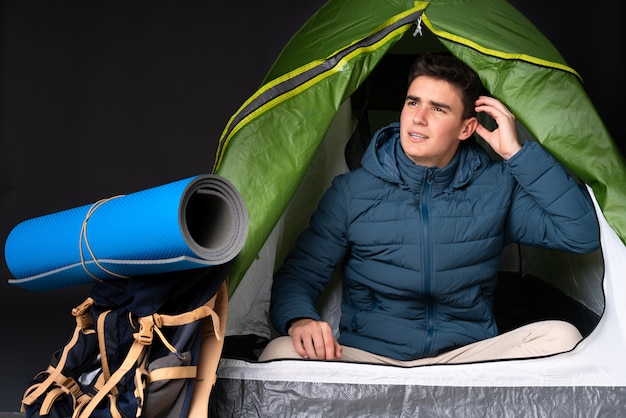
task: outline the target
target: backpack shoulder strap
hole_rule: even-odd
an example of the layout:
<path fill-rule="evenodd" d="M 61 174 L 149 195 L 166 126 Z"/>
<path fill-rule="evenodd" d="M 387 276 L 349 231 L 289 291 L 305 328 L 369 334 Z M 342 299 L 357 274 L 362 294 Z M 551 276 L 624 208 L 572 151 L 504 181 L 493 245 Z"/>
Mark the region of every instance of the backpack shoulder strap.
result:
<path fill-rule="evenodd" d="M 52 384 L 57 384 L 62 387 L 71 386 L 73 390 L 79 386 L 72 383 L 71 379 L 66 378 L 62 373 L 66 363 L 69 353 L 75 346 L 79 339 L 80 334 L 94 332 L 91 328 L 93 322 L 88 309 L 94 304 L 94 300 L 89 296 L 85 301 L 78 306 L 72 309 L 72 314 L 76 320 L 76 326 L 71 338 L 64 347 L 58 362 L 55 367 L 49 367 L 47 371 L 48 375 L 43 382 L 35 384 L 26 390 L 26 394 L 22 400 L 22 406 L 21 410 L 23 411 L 25 405 L 31 405 L 50 388 Z M 78 397 L 80 394 L 69 391 Z"/>
<path fill-rule="evenodd" d="M 80 410 L 79 418 L 86 418 L 90 417 L 92 413 L 98 405 L 110 392 L 115 390 L 116 385 L 118 384 L 125 374 L 129 372 L 132 368 L 136 366 L 147 350 L 148 346 L 138 333 L 137 333 L 128 353 L 120 366 L 110 377 L 104 384 L 93 397 L 88 400 L 83 409 Z M 152 328 L 143 333 L 143 334 L 152 332 Z"/>
<path fill-rule="evenodd" d="M 217 377 L 216 373 L 223 347 L 227 321 L 228 301 L 228 295 L 227 280 L 225 280 L 216 294 L 211 300 L 213 304 L 213 310 L 216 315 L 212 315 L 207 317 L 202 320 L 202 335 L 200 355 L 196 379 L 193 390 L 189 412 L 189 418 L 206 418 L 208 414 L 209 397 Z"/>

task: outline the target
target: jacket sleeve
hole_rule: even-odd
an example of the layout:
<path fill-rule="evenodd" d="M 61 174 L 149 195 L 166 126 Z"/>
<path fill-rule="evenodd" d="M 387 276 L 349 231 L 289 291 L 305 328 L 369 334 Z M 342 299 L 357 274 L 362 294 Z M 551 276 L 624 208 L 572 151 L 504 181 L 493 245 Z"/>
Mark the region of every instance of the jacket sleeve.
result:
<path fill-rule="evenodd" d="M 507 225 L 507 236 L 509 240 L 540 247 L 580 253 L 589 253 L 599 248 L 599 227 L 592 202 L 583 185 L 577 183 L 555 159 L 536 142 L 527 142 L 517 154 L 503 164 L 509 170 L 517 182 Z"/>
<path fill-rule="evenodd" d="M 288 254 L 283 264 L 274 275 L 271 295 L 270 312 L 270 318 L 275 329 L 283 336 L 287 333 L 286 327 L 289 321 L 299 318 L 312 318 L 320 321 L 320 316 L 316 308 L 317 301 L 326 284 L 332 277 L 338 265 L 344 257 L 348 247 L 346 230 L 347 226 L 345 200 L 340 186 L 341 182 L 340 177 L 333 179 L 333 184 L 325 193 L 311 218 L 308 228 L 301 233 L 296 241 L 294 248 Z"/>

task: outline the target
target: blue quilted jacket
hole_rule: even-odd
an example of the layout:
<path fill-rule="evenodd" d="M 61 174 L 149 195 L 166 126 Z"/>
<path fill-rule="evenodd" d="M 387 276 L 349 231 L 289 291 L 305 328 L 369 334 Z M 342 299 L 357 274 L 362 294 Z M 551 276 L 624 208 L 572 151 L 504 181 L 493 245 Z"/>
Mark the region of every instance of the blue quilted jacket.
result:
<path fill-rule="evenodd" d="M 575 252 L 590 252 L 599 248 L 599 229 L 592 204 L 586 193 L 538 143 L 527 142 L 517 154 L 506 162 L 494 161 L 475 143 L 464 142 L 449 165 L 444 168 L 428 168 L 414 165 L 402 151 L 399 139 L 399 126 L 394 124 L 378 131 L 362 159 L 362 167 L 337 177 L 324 195 L 307 228 L 299 237 L 294 248 L 274 277 L 270 313 L 272 322 L 278 333 L 285 334 L 288 322 L 297 318 L 320 318 L 315 306 L 321 292 L 338 265 L 343 265 L 343 291 L 339 343 L 400 360 L 408 360 L 435 355 L 439 352 L 497 335 L 498 331 L 493 313 L 493 299 L 502 247 L 511 242 Z"/>

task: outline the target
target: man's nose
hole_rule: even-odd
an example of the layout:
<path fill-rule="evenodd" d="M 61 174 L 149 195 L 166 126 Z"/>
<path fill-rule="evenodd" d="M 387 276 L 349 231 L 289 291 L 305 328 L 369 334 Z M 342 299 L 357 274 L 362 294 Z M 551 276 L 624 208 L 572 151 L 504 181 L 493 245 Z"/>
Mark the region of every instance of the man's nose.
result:
<path fill-rule="evenodd" d="M 426 118 L 425 111 L 423 107 L 419 107 L 415 109 L 413 116 L 413 122 L 416 124 L 426 124 Z"/>

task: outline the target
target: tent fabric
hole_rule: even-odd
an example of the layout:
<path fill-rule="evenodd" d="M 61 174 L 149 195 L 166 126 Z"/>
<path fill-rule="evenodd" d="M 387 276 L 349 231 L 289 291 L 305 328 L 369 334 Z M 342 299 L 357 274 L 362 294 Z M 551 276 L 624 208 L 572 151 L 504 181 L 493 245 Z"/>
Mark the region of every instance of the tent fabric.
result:
<path fill-rule="evenodd" d="M 347 46 L 346 51 L 340 50 L 326 60 L 316 60 L 269 82 L 250 98 L 230 120 L 222 135 L 213 172 L 230 180 L 241 193 L 248 205 L 250 223 L 249 236 L 233 267 L 228 289 L 232 293 L 279 219 L 301 181 L 339 107 L 366 77 L 391 45 L 401 37 L 416 20 L 421 11 L 410 10 L 390 20 L 389 25 L 365 38 L 351 43 Z M 291 79 L 299 79 L 295 86 Z M 275 146 L 279 138 L 280 146 Z M 245 165 L 247 170 L 239 169 Z"/>
<path fill-rule="evenodd" d="M 5 256 L 9 269 L 15 277 L 8 282 L 20 287 L 40 291 L 91 283 L 103 280 L 167 272 L 225 264 L 234 258 L 243 245 L 247 232 L 248 221 L 246 208 L 241 196 L 229 181 L 212 173 L 192 177 L 127 195 L 117 196 L 87 205 L 27 220 L 17 225 L 8 236 L 5 246 Z"/>
<path fill-rule="evenodd" d="M 623 277 L 626 271 L 626 166 L 588 96 L 577 72 L 568 65 L 553 45 L 525 17 L 504 0 L 434 0 L 427 2 L 404 0 L 330 0 L 292 37 L 274 63 L 261 86 L 232 117 L 221 136 L 213 172 L 231 180 L 250 209 L 249 237 L 232 268 L 229 282 L 231 299 L 227 335 L 235 337 L 251 334 L 270 339 L 274 333 L 267 321 L 272 274 L 282 261 L 333 176 L 349 168 L 343 154 L 360 116 L 353 113 L 353 94 L 366 83 L 388 56 L 399 54 L 414 56 L 429 50 L 454 54 L 476 70 L 490 93 L 504 102 L 514 113 L 525 137 L 539 142 L 585 185 L 593 199 L 601 229 L 601 251 L 582 257 L 523 250 L 512 264 L 514 268 L 538 275 L 593 313 L 597 320 L 589 326 L 584 339 L 573 351 L 544 358 L 411 368 L 335 362 L 275 361 L 260 364 L 249 358 L 222 358 L 213 405 L 219 416 L 325 416 L 326 407 L 334 415 L 363 416 L 415 416 L 418 412 L 430 416 L 614 416 L 626 404 L 626 338 L 623 327 L 626 320 L 626 309 L 618 298 L 626 293 Z M 331 290 L 320 309 L 334 327 L 340 294 Z"/>
<path fill-rule="evenodd" d="M 431 31 L 445 48 L 474 68 L 493 95 L 505 102 L 534 137 L 585 183 L 591 186 L 608 221 L 624 242 L 626 237 L 626 188 L 626 168 L 617 148 L 589 99 L 575 70 L 571 69 L 549 41 L 511 5 L 502 0 L 469 0 L 414 2 L 407 0 L 393 0 L 388 2 L 335 0 L 327 3 L 289 41 L 266 76 L 263 86 L 233 115 L 221 136 L 213 171 L 229 179 L 241 193 L 251 212 L 249 237 L 233 268 L 230 286 L 231 295 L 274 227 L 297 188 L 339 106 L 363 81 L 389 49 L 411 30 L 418 39 L 421 32 Z"/>
<path fill-rule="evenodd" d="M 228 392 L 232 403 L 214 403 L 210 405 L 210 417 L 229 417 L 244 416 L 249 418 L 274 416 L 283 417 L 342 417 L 349 418 L 390 417 L 397 418 L 420 417 L 541 417 L 561 418 L 582 417 L 620 417 L 626 405 L 623 401 L 626 397 L 624 388 L 602 387 L 496 387 L 403 385 L 387 385 L 360 383 L 351 384 L 298 381 L 247 380 L 241 383 L 235 379 L 218 379 L 215 392 Z M 572 397 L 578 399 L 577 403 L 570 403 Z"/>

